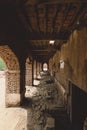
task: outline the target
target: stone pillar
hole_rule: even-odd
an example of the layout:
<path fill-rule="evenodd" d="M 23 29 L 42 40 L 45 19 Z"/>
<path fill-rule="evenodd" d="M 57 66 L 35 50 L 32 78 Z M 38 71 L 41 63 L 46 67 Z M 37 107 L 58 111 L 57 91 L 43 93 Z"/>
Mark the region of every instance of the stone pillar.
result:
<path fill-rule="evenodd" d="M 25 80 L 26 76 L 25 78 L 26 70 L 26 66 L 25 62 L 26 64 L 25 59 L 23 62 L 21 59 L 20 66 L 20 89 L 21 97 L 21 101 L 22 103 L 25 97 L 25 95 L 26 87 L 25 89 L 26 84 Z"/>
<path fill-rule="evenodd" d="M 40 63 L 40 73 L 42 70 L 42 63 Z"/>
<path fill-rule="evenodd" d="M 42 70 L 43 72 L 43 62 L 41 65 Z"/>
<path fill-rule="evenodd" d="M 26 62 L 26 86 L 32 86 L 33 81 L 33 77 L 32 74 L 33 76 L 32 71 L 33 69 L 32 62 Z"/>
<path fill-rule="evenodd" d="M 39 63 L 38 61 L 37 64 L 37 75 L 39 75 L 40 71 L 40 70 L 39 67 L 40 69 Z"/>
<path fill-rule="evenodd" d="M 84 122 L 83 130 L 87 130 L 87 116 Z"/>
<path fill-rule="evenodd" d="M 34 73 L 34 80 L 36 77 L 37 73 L 36 69 L 37 71 L 36 66 L 36 60 L 34 60 L 34 71 L 33 69 Z"/>
<path fill-rule="evenodd" d="M 6 71 L 6 97 L 5 101 L 6 103 L 6 107 L 11 106 L 19 106 L 21 101 L 20 88 L 20 71 L 18 70 L 10 70 Z"/>
<path fill-rule="evenodd" d="M 32 60 L 32 87 L 34 83 L 34 60 Z"/>

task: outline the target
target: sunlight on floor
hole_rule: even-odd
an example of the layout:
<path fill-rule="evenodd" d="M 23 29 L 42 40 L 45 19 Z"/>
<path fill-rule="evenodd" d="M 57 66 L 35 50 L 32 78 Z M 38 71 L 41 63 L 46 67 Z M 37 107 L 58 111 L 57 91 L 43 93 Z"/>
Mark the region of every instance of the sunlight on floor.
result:
<path fill-rule="evenodd" d="M 30 86 L 26 86 L 26 90 L 25 97 L 27 97 L 31 98 L 35 95 L 36 95 L 37 92 L 38 94 L 38 91 L 36 87 Z"/>
<path fill-rule="evenodd" d="M 4 71 L 0 71 L 0 107 L 5 107 L 5 72 Z"/>
<path fill-rule="evenodd" d="M 40 81 L 38 80 L 34 80 L 34 85 L 36 86 L 40 84 Z"/>
<path fill-rule="evenodd" d="M 0 108 L 0 130 L 27 130 L 27 110 L 22 108 L 16 108 L 18 107 L 14 108 L 10 107 L 12 108 Z"/>

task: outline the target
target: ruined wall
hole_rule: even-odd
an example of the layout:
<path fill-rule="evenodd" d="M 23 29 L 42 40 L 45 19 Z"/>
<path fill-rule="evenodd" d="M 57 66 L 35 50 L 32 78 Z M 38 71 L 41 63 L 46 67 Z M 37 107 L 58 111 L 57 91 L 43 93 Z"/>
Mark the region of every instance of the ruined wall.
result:
<path fill-rule="evenodd" d="M 60 82 L 63 86 L 63 87 L 67 88 L 68 84 L 68 82 L 69 80 L 77 86 L 87 92 L 87 29 L 85 28 L 84 28 L 80 30 L 76 30 L 73 32 L 72 33 L 69 39 L 66 44 L 63 45 L 61 49 L 61 51 L 56 53 L 53 58 L 50 59 L 49 63 L 49 67 L 50 73 L 51 73 L 55 76 L 56 80 Z M 64 68 L 61 68 L 61 63 L 59 62 L 64 62 Z"/>

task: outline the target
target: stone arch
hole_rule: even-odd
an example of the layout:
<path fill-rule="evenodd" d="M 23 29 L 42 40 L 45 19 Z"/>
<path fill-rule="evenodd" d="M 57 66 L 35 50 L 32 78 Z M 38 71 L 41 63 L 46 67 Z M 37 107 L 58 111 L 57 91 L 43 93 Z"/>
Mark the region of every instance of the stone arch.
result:
<path fill-rule="evenodd" d="M 18 60 L 16 56 L 12 51 L 7 45 L 3 46 L 0 46 L 0 56 L 5 62 L 7 66 L 8 70 L 19 70 L 19 64 Z"/>
<path fill-rule="evenodd" d="M 16 106 L 20 104 L 20 69 L 18 60 L 16 56 L 9 47 L 10 46 L 5 45 L 4 46 L 0 46 L 0 56 L 4 61 L 7 67 L 5 74 L 6 74 L 6 99 L 5 97 L 6 101 L 4 102 L 6 102 L 6 106 Z"/>

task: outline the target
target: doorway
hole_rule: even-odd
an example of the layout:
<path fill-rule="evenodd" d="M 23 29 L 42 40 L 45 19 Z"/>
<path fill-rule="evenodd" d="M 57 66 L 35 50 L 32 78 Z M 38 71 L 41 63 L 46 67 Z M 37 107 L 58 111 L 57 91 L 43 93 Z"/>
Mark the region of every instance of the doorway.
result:
<path fill-rule="evenodd" d="M 44 63 L 43 66 L 43 71 L 47 71 L 48 70 L 48 66 L 47 63 Z"/>

